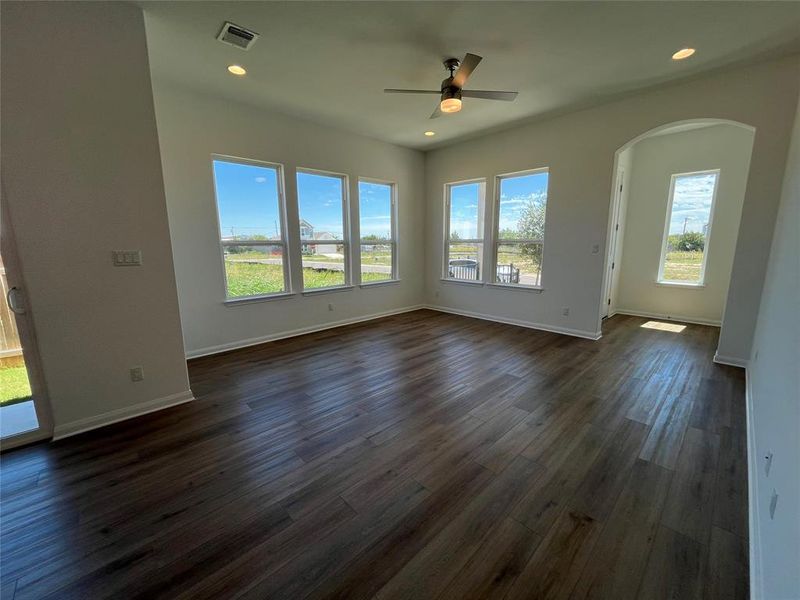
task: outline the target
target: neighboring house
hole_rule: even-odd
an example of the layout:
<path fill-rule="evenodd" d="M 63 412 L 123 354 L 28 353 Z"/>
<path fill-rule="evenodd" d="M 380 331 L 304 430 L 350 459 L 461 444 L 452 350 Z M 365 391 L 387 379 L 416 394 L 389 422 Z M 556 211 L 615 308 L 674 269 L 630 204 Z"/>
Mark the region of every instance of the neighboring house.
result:
<path fill-rule="evenodd" d="M 314 226 L 306 220 L 300 219 L 300 234 L 302 240 L 336 240 L 335 236 L 329 232 L 315 232 Z M 302 246 L 302 253 L 307 255 L 320 254 L 331 254 L 339 252 L 337 244 L 304 244 Z"/>
<path fill-rule="evenodd" d="M 313 254 L 334 254 L 338 252 L 338 245 L 334 243 L 335 244 L 315 244 L 311 249 Z M 329 232 L 319 232 L 314 234 L 313 239 L 318 240 L 336 240 L 335 236 Z"/>

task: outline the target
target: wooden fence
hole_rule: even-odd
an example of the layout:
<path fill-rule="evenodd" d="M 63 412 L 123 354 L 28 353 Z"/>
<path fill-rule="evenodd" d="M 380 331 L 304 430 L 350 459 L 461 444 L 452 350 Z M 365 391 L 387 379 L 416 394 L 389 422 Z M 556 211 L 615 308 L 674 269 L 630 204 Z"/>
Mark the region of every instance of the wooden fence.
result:
<path fill-rule="evenodd" d="M 0 299 L 0 364 L 7 362 L 14 362 L 17 356 L 21 358 L 22 352 L 18 329 L 17 328 L 15 316 L 9 308 L 6 301 L 6 296 L 8 292 L 8 285 L 5 269 L 0 262 L 0 291 L 2 291 L 2 299 Z"/>

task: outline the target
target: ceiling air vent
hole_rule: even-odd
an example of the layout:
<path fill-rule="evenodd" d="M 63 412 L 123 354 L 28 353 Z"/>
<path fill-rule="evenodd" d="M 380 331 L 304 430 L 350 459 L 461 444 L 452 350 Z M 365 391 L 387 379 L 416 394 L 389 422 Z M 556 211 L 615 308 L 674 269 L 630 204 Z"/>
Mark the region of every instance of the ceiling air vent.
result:
<path fill-rule="evenodd" d="M 229 22 L 226 22 L 223 27 L 217 38 L 221 42 L 237 47 L 244 50 L 248 50 L 254 44 L 258 37 L 258 34 L 254 32 Z"/>

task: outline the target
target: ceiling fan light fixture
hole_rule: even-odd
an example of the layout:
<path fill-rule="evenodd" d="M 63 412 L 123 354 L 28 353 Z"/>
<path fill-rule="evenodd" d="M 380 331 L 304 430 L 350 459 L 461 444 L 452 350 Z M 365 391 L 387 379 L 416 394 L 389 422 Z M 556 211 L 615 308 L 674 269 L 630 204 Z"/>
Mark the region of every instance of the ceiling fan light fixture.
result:
<path fill-rule="evenodd" d="M 440 106 L 440 110 L 444 113 L 452 113 L 459 112 L 462 107 L 462 102 L 460 98 L 452 97 L 450 98 L 445 98 L 441 101 Z"/>

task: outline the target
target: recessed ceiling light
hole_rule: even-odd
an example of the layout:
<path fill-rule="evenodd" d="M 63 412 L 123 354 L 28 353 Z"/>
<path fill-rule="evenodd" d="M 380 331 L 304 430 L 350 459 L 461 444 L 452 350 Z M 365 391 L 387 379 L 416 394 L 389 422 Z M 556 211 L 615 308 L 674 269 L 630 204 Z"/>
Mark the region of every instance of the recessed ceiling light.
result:
<path fill-rule="evenodd" d="M 227 68 L 230 73 L 231 73 L 235 75 L 242 76 L 246 74 L 246 69 L 239 65 L 231 65 Z"/>
<path fill-rule="evenodd" d="M 425 136 L 430 137 L 431 137 L 435 135 L 435 132 L 433 131 L 425 131 L 424 134 Z"/>
<path fill-rule="evenodd" d="M 697 51 L 693 48 L 682 48 L 673 54 L 672 57 L 673 60 L 682 60 L 687 58 L 693 55 Z"/>

